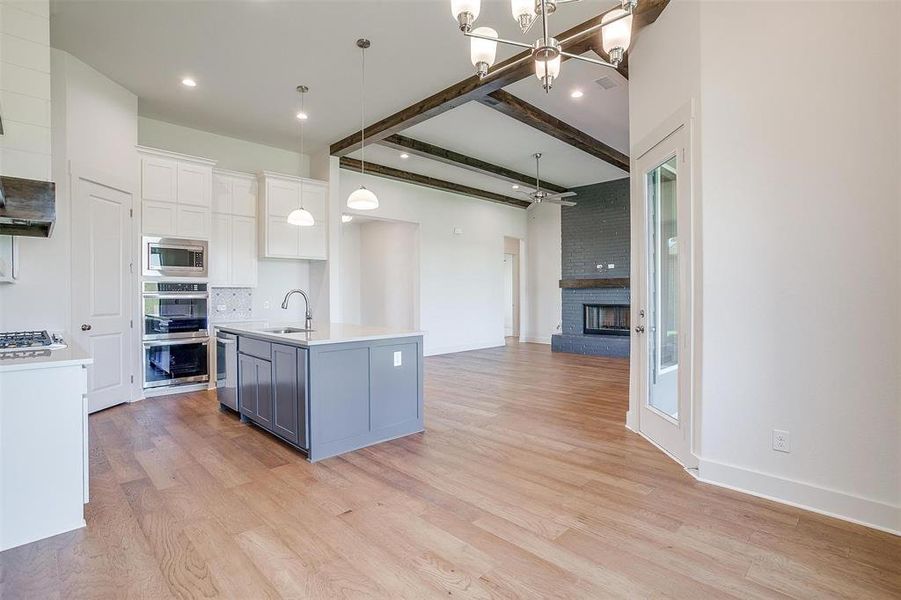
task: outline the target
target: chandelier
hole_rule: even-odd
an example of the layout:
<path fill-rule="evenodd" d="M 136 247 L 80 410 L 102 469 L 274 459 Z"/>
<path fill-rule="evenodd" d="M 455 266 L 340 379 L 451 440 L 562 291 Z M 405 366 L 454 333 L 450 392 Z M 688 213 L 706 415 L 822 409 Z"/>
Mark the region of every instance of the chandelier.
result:
<path fill-rule="evenodd" d="M 496 30 L 489 27 L 472 27 L 480 12 L 481 0 L 451 0 L 452 12 L 464 34 L 471 39 L 471 61 L 480 79 L 486 77 L 495 61 L 497 42 L 530 50 L 535 66 L 535 73 L 545 91 L 549 92 L 560 71 L 562 56 L 616 69 L 620 65 L 631 42 L 632 14 L 639 0 L 621 0 L 621 6 L 604 13 L 600 23 L 582 33 L 599 28 L 602 46 L 610 62 L 565 52 L 564 47 L 568 40 L 558 40 L 548 35 L 548 17 L 556 11 L 559 5 L 579 0 L 511 0 L 512 15 L 525 35 L 537 21 L 541 21 L 541 37 L 532 44 L 499 38 Z"/>

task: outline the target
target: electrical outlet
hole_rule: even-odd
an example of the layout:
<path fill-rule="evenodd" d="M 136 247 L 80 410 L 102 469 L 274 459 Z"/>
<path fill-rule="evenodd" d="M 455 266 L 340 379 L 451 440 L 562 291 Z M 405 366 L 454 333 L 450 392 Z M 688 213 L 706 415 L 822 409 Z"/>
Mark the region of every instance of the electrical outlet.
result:
<path fill-rule="evenodd" d="M 773 442 L 772 440 L 773 450 L 787 453 L 791 452 L 790 432 L 782 430 L 774 429 L 773 432 Z"/>
<path fill-rule="evenodd" d="M 402 351 L 395 351 L 393 354 L 393 363 L 395 367 L 403 366 L 402 365 Z"/>

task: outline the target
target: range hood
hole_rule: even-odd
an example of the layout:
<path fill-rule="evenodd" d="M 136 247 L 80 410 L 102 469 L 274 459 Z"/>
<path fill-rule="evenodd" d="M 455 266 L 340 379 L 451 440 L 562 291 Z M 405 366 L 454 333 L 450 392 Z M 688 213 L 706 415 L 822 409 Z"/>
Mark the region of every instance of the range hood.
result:
<path fill-rule="evenodd" d="M 56 219 L 55 208 L 55 184 L 51 182 L 0 176 L 0 235 L 39 237 L 50 237 Z"/>

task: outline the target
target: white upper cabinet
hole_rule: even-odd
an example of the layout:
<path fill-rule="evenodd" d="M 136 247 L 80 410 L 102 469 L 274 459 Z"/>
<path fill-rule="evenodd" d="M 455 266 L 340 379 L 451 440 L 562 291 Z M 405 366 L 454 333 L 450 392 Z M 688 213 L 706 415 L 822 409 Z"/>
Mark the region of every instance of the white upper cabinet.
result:
<path fill-rule="evenodd" d="M 327 258 L 327 213 L 328 186 L 326 182 L 266 172 L 259 174 L 259 189 L 261 193 L 258 218 L 260 230 L 260 252 L 262 257 L 269 258 L 323 260 Z M 311 227 L 298 227 L 287 223 L 287 215 L 301 205 L 313 215 L 316 224 Z"/>
<path fill-rule="evenodd" d="M 142 198 L 142 232 L 149 235 L 205 239 L 210 238 L 212 187 L 212 167 L 215 161 L 143 147 L 139 149 L 142 162 L 141 194 Z"/>
<path fill-rule="evenodd" d="M 257 255 L 256 195 L 257 185 L 256 179 L 252 175 L 216 169 L 213 173 L 212 196 L 212 232 L 210 240 L 210 285 L 222 287 L 256 287 L 258 270 Z"/>

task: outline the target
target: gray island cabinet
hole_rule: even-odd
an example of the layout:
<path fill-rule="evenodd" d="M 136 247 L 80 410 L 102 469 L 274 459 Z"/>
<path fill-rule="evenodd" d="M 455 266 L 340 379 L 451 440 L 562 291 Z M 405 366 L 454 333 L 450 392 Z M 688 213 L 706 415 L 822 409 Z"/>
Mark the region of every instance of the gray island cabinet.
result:
<path fill-rule="evenodd" d="M 313 331 L 304 331 L 298 326 L 248 328 L 222 324 L 217 328 L 237 335 L 238 369 L 238 409 L 243 420 L 253 423 L 305 452 L 312 462 L 403 436 L 423 431 L 423 360 L 422 333 L 341 324 L 313 327 Z"/>

